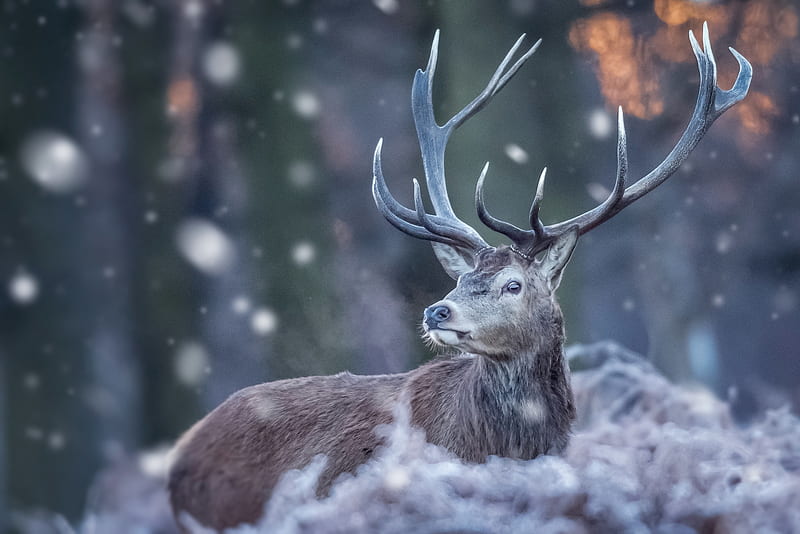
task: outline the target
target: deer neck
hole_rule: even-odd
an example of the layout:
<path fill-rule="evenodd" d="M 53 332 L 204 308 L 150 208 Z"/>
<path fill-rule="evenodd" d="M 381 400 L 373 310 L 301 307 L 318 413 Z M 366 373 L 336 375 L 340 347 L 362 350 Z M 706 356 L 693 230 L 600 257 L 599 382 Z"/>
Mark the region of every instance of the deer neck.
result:
<path fill-rule="evenodd" d="M 458 404 L 467 408 L 460 411 L 462 428 L 475 439 L 479 456 L 493 454 L 510 457 L 531 458 L 547 452 L 558 452 L 566 446 L 571 422 L 574 417 L 574 406 L 568 373 L 563 354 L 563 343 L 559 341 L 549 345 L 518 354 L 511 358 L 493 359 L 477 355 L 458 392 Z"/>
<path fill-rule="evenodd" d="M 504 358 L 475 357 L 469 379 L 465 381 L 464 395 L 474 399 L 473 393 L 479 393 L 478 399 L 489 399 L 504 412 L 511 411 L 514 406 L 520 402 L 528 400 L 533 396 L 546 394 L 554 385 L 559 386 L 568 381 L 563 352 L 563 343 L 555 342 L 542 347 L 538 347 Z"/>

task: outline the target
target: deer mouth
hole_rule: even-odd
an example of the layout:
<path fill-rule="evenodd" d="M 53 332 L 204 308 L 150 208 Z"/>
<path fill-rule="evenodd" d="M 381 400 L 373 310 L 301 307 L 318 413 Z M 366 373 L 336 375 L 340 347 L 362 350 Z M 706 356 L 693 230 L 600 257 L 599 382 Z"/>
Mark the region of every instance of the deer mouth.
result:
<path fill-rule="evenodd" d="M 433 328 L 427 330 L 428 337 L 436 343 L 442 345 L 457 345 L 461 343 L 470 336 L 470 332 L 444 328 Z"/>

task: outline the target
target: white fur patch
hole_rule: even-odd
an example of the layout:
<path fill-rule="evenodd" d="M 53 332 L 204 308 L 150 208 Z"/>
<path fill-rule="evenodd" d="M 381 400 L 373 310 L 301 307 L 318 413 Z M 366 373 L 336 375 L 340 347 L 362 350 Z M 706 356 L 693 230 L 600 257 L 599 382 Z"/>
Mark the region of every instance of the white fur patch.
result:
<path fill-rule="evenodd" d="M 264 395 L 258 395 L 253 397 L 249 400 L 249 404 L 255 415 L 262 420 L 268 420 L 273 418 L 277 411 L 276 405 L 271 399 Z"/>
<path fill-rule="evenodd" d="M 539 422 L 544 420 L 547 415 L 547 408 L 541 400 L 533 398 L 535 399 L 527 399 L 519 403 L 518 410 L 522 418 L 523 418 L 530 422 Z"/>
<path fill-rule="evenodd" d="M 449 345 L 457 345 L 459 342 L 459 337 L 457 333 L 453 331 L 443 330 L 430 330 L 429 333 L 430 337 L 435 341 L 442 344 Z"/>

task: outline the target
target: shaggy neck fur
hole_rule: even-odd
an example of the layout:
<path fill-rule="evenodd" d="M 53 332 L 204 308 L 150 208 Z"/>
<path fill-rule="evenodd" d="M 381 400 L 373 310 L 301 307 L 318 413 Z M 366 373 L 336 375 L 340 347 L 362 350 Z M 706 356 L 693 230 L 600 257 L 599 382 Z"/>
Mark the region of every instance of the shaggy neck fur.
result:
<path fill-rule="evenodd" d="M 434 361 L 411 375 L 407 387 L 410 394 L 413 423 L 427 430 L 427 440 L 447 448 L 467 461 L 480 462 L 490 455 L 529 459 L 541 454 L 561 452 L 568 442 L 571 422 L 576 416 L 562 344 L 556 341 L 548 347 L 502 359 L 491 359 L 483 356 L 463 355 L 451 359 Z"/>

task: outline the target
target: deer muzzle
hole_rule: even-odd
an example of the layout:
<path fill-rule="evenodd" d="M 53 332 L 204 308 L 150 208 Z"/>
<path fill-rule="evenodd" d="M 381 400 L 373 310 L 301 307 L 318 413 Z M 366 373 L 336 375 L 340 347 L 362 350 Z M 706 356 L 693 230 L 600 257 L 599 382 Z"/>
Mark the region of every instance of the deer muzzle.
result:
<path fill-rule="evenodd" d="M 440 302 L 429 307 L 424 310 L 424 323 L 428 329 L 436 329 L 440 328 L 440 325 L 450 319 L 453 314 L 452 309 L 448 306 Z"/>

